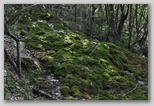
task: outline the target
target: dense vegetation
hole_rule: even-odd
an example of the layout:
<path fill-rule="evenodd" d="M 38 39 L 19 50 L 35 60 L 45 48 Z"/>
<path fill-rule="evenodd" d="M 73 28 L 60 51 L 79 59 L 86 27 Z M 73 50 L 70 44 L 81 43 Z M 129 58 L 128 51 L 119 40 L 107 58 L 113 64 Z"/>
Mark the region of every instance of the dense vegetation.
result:
<path fill-rule="evenodd" d="M 22 100 L 29 99 L 34 100 L 39 99 L 53 99 L 52 87 L 48 78 L 53 74 L 59 82 L 60 90 L 61 94 L 58 99 L 65 100 L 148 100 L 148 57 L 147 53 L 148 47 L 148 37 L 147 18 L 148 12 L 147 5 L 129 5 L 123 4 L 115 5 L 111 4 L 109 5 L 105 4 L 96 5 L 92 4 L 82 5 L 76 4 L 72 5 L 68 5 L 5 5 L 5 37 L 10 40 L 5 42 L 5 54 L 4 91 L 4 98 L 7 100 L 16 100 L 20 99 Z M 8 52 L 10 47 L 15 51 L 17 46 L 17 53 Z M 21 42 L 25 46 L 18 48 L 18 44 L 21 46 Z M 16 42 L 12 41 L 9 37 L 15 40 Z M 13 44 L 13 48 L 9 46 Z M 26 51 L 28 51 L 28 56 L 26 52 Z"/>

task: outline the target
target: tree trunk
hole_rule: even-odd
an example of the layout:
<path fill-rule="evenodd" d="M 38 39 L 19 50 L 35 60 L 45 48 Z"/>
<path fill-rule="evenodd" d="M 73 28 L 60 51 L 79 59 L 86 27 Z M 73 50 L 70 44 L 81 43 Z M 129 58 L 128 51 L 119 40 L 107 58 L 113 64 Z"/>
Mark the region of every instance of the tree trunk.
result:
<path fill-rule="evenodd" d="M 20 51 L 20 42 L 19 41 L 15 43 L 17 43 L 17 60 L 18 72 L 19 77 L 21 77 L 21 64 Z"/>
<path fill-rule="evenodd" d="M 75 4 L 75 15 L 74 13 L 75 17 L 75 24 L 77 21 L 77 4 Z"/>
<path fill-rule="evenodd" d="M 130 9 L 129 22 L 129 37 L 128 48 L 130 49 L 131 48 L 131 44 L 132 34 L 132 5 L 130 3 Z"/>
<path fill-rule="evenodd" d="M 120 8 L 121 6 L 121 12 L 122 12 L 120 21 L 117 29 L 117 32 L 118 36 L 117 34 L 118 39 L 121 38 L 121 34 L 123 29 L 124 23 L 124 22 L 126 19 L 128 15 L 129 11 L 129 5 L 126 13 L 125 15 L 124 13 L 124 7 L 121 3 Z"/>

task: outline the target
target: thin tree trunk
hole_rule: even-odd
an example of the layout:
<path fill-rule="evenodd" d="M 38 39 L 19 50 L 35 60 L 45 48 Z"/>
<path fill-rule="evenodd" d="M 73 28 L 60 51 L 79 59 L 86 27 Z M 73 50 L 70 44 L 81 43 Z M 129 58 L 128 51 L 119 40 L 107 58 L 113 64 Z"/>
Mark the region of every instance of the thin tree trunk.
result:
<path fill-rule="evenodd" d="M 125 15 L 124 12 L 124 6 L 122 4 L 120 5 L 122 14 L 121 15 L 121 19 L 118 26 L 117 31 L 118 36 L 117 34 L 118 38 L 118 40 L 121 36 L 121 35 L 123 28 L 124 23 L 128 15 L 129 11 L 129 5 L 126 13 Z"/>
<path fill-rule="evenodd" d="M 139 39 L 139 34 L 138 21 L 137 11 L 138 7 L 136 3 L 135 7 L 136 7 L 135 11 L 135 15 L 136 25 L 136 37 L 135 41 L 138 41 Z"/>
<path fill-rule="evenodd" d="M 18 72 L 19 77 L 21 77 L 21 64 L 20 51 L 20 42 L 18 40 L 17 45 L 17 60 Z"/>
<path fill-rule="evenodd" d="M 105 8 L 106 16 L 107 24 L 109 24 L 108 15 L 108 4 L 105 4 Z"/>
<path fill-rule="evenodd" d="M 118 23 L 118 19 L 119 9 L 119 5 L 118 3 L 117 7 L 115 20 L 116 21 L 116 25 L 115 25 L 117 29 Z"/>
<path fill-rule="evenodd" d="M 75 4 L 75 24 L 77 21 L 77 4 Z"/>
<path fill-rule="evenodd" d="M 96 8 L 94 4 L 92 4 L 92 22 L 93 24 L 95 20 L 94 15 L 95 17 L 95 12 Z"/>
<path fill-rule="evenodd" d="M 131 26 L 132 22 L 132 5 L 130 3 L 130 9 L 129 22 L 129 37 L 128 48 L 130 49 L 131 48 L 131 44 L 132 32 L 132 24 Z"/>

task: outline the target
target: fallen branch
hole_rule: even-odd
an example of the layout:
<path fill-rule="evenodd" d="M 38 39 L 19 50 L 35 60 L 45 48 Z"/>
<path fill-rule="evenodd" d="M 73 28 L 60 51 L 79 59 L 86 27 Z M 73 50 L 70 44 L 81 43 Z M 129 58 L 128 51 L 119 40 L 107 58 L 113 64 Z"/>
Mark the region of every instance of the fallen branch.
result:
<path fill-rule="evenodd" d="M 139 85 L 140 84 L 136 84 L 135 88 L 134 88 L 128 92 L 124 94 L 124 96 L 123 97 L 137 89 L 137 88 Z"/>

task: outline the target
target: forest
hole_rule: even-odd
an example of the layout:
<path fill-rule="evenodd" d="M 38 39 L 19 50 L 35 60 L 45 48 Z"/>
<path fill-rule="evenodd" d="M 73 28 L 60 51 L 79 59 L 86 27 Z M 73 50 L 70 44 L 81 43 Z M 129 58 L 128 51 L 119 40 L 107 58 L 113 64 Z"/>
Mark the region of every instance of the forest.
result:
<path fill-rule="evenodd" d="M 4 100 L 148 100 L 148 32 L 148 4 L 4 4 Z"/>

